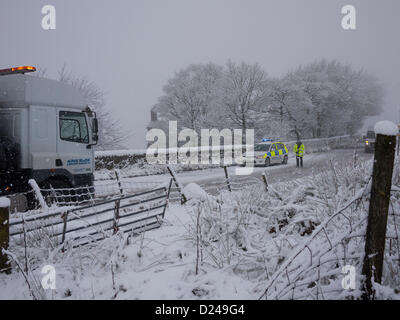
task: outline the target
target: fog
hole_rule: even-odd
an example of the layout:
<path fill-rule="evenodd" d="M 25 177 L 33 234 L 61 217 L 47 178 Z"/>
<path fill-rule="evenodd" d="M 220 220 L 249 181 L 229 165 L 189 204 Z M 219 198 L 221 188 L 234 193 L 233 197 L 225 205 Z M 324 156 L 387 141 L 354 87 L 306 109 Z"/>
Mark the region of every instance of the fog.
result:
<path fill-rule="evenodd" d="M 212 62 L 223 64 L 229 59 L 236 61 L 257 62 L 272 76 L 279 76 L 300 65 L 320 58 L 335 59 L 376 74 L 387 90 L 383 115 L 368 120 L 365 126 L 372 124 L 378 119 L 389 119 L 399 123 L 400 95 L 400 81 L 398 75 L 400 68 L 400 44 L 398 40 L 400 28 L 400 2 L 396 0 L 379 1 L 375 0 L 342 1 L 332 0 L 246 0 L 147 0 L 139 1 L 71 0 L 67 1 L 15 0 L 2 0 L 0 4 L 0 35 L 1 39 L 0 68 L 22 65 L 32 65 L 47 69 L 47 76 L 54 77 L 65 62 L 74 74 L 84 76 L 97 83 L 106 94 L 107 104 L 131 135 L 128 141 L 128 147 L 141 148 L 145 146 L 145 131 L 150 118 L 149 111 L 161 93 L 163 85 L 175 72 L 191 63 Z M 357 30 L 344 30 L 341 25 L 341 7 L 347 4 L 355 6 L 357 13 Z M 42 15 L 41 10 L 47 3 L 56 7 L 57 21 L 56 30 L 43 30 L 41 26 Z"/>

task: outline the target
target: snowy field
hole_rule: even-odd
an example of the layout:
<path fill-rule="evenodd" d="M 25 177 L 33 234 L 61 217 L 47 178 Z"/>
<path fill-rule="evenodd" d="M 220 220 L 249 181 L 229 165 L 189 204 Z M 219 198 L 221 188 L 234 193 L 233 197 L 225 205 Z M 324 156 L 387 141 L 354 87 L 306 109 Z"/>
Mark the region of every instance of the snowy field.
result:
<path fill-rule="evenodd" d="M 28 244 L 26 250 L 22 247 L 12 247 L 13 259 L 13 271 L 11 275 L 0 274 L 0 299 L 248 299 L 269 298 L 288 299 L 292 298 L 311 299 L 352 299 L 360 296 L 359 288 L 350 291 L 341 289 L 340 285 L 343 277 L 338 271 L 344 262 L 339 257 L 343 252 L 334 245 L 338 239 L 346 239 L 347 259 L 352 258 L 359 276 L 360 262 L 364 248 L 362 240 L 350 240 L 366 231 L 364 223 L 368 206 L 368 184 L 372 166 L 370 156 L 360 155 L 355 162 L 352 151 L 341 153 L 340 162 L 330 154 L 309 156 L 306 160 L 304 171 L 294 168 L 293 160 L 288 166 L 276 166 L 267 168 L 271 181 L 269 193 L 265 192 L 262 184 L 255 184 L 239 191 L 230 193 L 226 191 L 211 195 L 192 182 L 202 183 L 223 177 L 221 170 L 217 176 L 214 170 L 179 175 L 186 185 L 184 191 L 191 200 L 183 206 L 173 203 L 169 205 L 162 228 L 127 239 L 126 235 L 119 234 L 93 245 L 60 252 L 59 248 L 52 249 Z M 377 299 L 400 299 L 399 256 L 398 242 L 394 242 L 385 259 L 384 280 L 382 286 L 377 287 Z M 306 287 L 289 294 L 282 271 L 288 264 L 291 278 L 298 268 L 306 272 L 300 280 L 307 283 Z M 310 257 L 301 253 L 306 244 L 321 263 L 322 251 L 327 248 L 324 258 L 327 262 L 320 270 L 322 275 L 318 282 L 312 278 L 317 273 L 308 269 Z M 45 291 L 41 288 L 42 266 L 52 264 L 56 271 L 56 290 Z M 345 218 L 336 215 L 337 211 L 348 205 L 348 217 L 356 228 L 350 232 Z M 400 196 L 396 192 L 392 197 L 394 213 L 400 211 Z M 330 240 L 314 235 L 322 225 Z M 397 222 L 388 225 L 388 232 L 397 237 Z M 292 178 L 287 181 L 279 181 L 279 172 L 286 171 Z M 396 164 L 393 184 L 399 186 L 399 168 Z M 15 262 L 29 271 L 20 272 Z M 255 174 L 259 174 L 265 168 L 257 168 Z M 264 295 L 267 286 L 273 288 Z"/>

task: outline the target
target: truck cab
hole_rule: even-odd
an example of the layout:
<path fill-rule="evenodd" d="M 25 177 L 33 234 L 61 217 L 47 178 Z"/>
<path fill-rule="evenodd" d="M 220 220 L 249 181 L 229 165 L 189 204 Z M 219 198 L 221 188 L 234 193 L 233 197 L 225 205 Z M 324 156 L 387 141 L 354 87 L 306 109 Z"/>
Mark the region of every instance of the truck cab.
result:
<path fill-rule="evenodd" d="M 86 106 L 85 101 L 80 91 L 65 83 L 53 80 L 36 77 L 27 73 L 35 71 L 35 67 L 20 67 L 0 70 L 0 195 L 24 192 L 30 190 L 28 180 L 33 178 L 42 189 L 51 187 L 55 189 L 85 187 L 93 185 L 94 159 L 93 145 L 98 143 L 96 114 Z"/>

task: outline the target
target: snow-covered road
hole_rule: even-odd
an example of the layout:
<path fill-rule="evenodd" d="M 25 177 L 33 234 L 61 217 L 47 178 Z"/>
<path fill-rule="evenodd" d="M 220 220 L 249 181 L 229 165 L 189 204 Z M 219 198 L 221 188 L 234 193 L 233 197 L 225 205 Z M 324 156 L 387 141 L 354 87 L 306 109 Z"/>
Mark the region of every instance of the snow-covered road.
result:
<path fill-rule="evenodd" d="M 254 183 L 255 179 L 262 179 L 262 172 L 266 172 L 269 183 L 293 180 L 319 172 L 325 168 L 330 168 L 332 164 L 354 161 L 356 151 L 357 161 L 364 161 L 372 158 L 373 155 L 364 153 L 362 149 L 339 149 L 328 152 L 309 154 L 304 155 L 304 168 L 296 168 L 296 161 L 294 157 L 290 157 L 287 165 L 273 165 L 269 167 L 255 167 L 253 173 L 248 176 L 236 176 L 235 171 L 237 167 L 233 166 L 228 168 L 230 180 L 236 188 Z M 180 182 L 184 186 L 192 182 L 207 187 L 211 187 L 225 182 L 225 174 L 223 168 L 212 168 L 202 170 L 190 171 L 178 173 L 177 176 Z M 165 174 L 163 175 L 156 175 L 128 178 L 123 178 L 122 181 L 131 184 L 136 184 L 140 190 L 140 185 L 146 186 L 148 184 L 154 185 L 167 184 L 171 179 L 170 175 Z"/>

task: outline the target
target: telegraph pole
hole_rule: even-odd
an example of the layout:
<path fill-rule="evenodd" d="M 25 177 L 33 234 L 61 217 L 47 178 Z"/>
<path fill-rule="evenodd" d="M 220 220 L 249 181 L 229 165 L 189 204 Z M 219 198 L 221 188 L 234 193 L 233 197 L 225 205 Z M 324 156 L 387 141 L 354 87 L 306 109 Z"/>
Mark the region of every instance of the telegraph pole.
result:
<path fill-rule="evenodd" d="M 399 119 L 397 123 L 397 127 L 399 130 L 396 137 L 397 146 L 396 151 L 397 156 L 399 156 L 400 150 L 400 106 L 399 108 Z"/>
<path fill-rule="evenodd" d="M 397 156 L 399 156 L 400 148 L 400 106 L 399 109 L 399 116 L 398 125 L 399 131 L 397 135 Z"/>
<path fill-rule="evenodd" d="M 397 135 L 397 156 L 399 156 L 400 144 L 400 121 L 398 125 L 399 131 Z"/>

